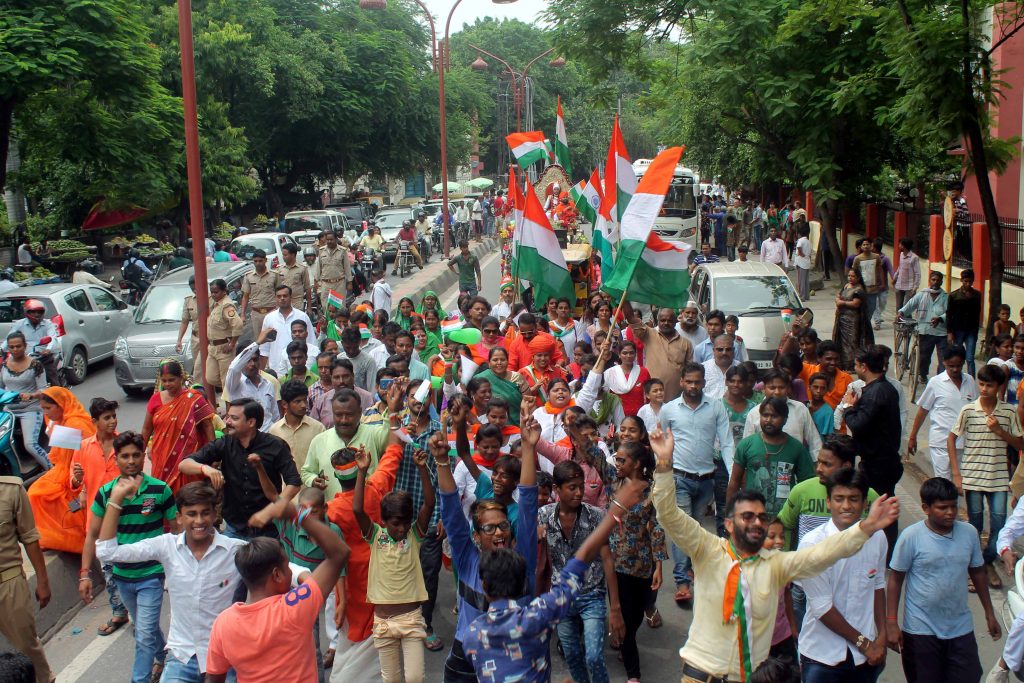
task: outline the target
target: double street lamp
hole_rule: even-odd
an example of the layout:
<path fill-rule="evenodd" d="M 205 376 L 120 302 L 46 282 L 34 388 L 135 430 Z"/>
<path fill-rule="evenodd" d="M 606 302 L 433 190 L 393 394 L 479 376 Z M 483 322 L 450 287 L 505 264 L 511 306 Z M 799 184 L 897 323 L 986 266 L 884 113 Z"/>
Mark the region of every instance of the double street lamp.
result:
<path fill-rule="evenodd" d="M 511 76 L 513 89 L 513 98 L 515 106 L 517 133 L 522 131 L 521 111 L 522 105 L 526 100 L 527 88 L 527 79 L 530 68 L 539 60 L 553 52 L 555 48 L 548 49 L 530 60 L 521 71 L 517 71 L 505 60 L 475 45 L 468 46 L 477 51 L 478 57 L 469 65 L 474 71 L 486 71 L 490 66 L 481 55 L 486 55 L 502 64 Z M 547 62 L 549 67 L 560 68 L 567 63 L 563 57 L 559 56 Z"/>
<path fill-rule="evenodd" d="M 426 15 L 430 29 L 433 68 L 438 77 L 439 91 L 439 113 L 442 201 L 441 209 L 443 228 L 443 248 L 446 259 L 450 255 L 449 206 L 447 149 L 445 83 L 444 72 L 450 65 L 448 46 L 451 20 L 456 9 L 463 0 L 457 0 L 447 15 L 443 40 L 439 40 L 432 15 L 422 0 L 415 0 Z M 387 8 L 387 0 L 359 0 L 359 8 L 369 10 L 381 10 Z M 512 4 L 517 0 L 491 0 L 495 4 Z"/>

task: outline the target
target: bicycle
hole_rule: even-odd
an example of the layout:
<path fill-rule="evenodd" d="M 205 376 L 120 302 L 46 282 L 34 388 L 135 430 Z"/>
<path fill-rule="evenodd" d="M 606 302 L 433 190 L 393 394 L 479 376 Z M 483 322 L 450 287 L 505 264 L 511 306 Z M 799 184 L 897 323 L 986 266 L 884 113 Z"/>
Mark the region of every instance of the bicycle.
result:
<path fill-rule="evenodd" d="M 897 319 L 894 325 L 894 352 L 895 372 L 897 380 L 902 382 L 907 370 L 911 372 L 909 401 L 914 402 L 920 378 L 919 365 L 919 335 L 917 320 Z"/>

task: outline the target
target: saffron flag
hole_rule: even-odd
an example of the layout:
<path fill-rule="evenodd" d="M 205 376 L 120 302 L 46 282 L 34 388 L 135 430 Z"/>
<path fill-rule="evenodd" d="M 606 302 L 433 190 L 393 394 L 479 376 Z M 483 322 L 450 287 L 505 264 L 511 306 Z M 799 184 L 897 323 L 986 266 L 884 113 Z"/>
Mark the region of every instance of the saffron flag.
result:
<path fill-rule="evenodd" d="M 566 130 L 561 103 L 559 95 L 557 104 L 556 133 L 554 143 L 554 153 L 556 162 L 563 167 L 568 177 L 572 178 L 572 171 Z"/>
<path fill-rule="evenodd" d="M 571 299 L 575 296 L 573 283 L 556 235 L 532 186 L 528 182 L 525 193 L 525 204 L 519 242 L 518 274 L 521 279 L 528 279 L 534 285 L 534 300 L 545 301 L 550 297 Z"/>
<path fill-rule="evenodd" d="M 520 167 L 525 171 L 534 163 L 549 158 L 545 137 L 543 131 L 529 131 L 507 135 L 506 139 L 512 153 Z"/>
<path fill-rule="evenodd" d="M 620 296 L 628 290 L 628 300 L 666 307 L 680 308 L 685 302 L 690 280 L 688 266 L 690 246 L 684 243 L 667 242 L 653 232 L 653 227 L 671 183 L 676 166 L 684 151 L 684 147 L 672 147 L 659 154 L 645 173 L 629 203 L 621 225 L 621 240 L 613 273 L 601 288 L 613 296 Z"/>

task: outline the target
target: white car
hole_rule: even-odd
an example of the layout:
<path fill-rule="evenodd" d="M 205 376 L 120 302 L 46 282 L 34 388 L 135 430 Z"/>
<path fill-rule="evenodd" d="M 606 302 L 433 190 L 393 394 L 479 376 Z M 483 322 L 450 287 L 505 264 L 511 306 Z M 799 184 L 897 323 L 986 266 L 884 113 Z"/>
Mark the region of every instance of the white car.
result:
<path fill-rule="evenodd" d="M 777 348 L 785 329 L 782 319 L 782 309 L 798 310 L 804 307 L 790 279 L 780 267 L 774 264 L 758 262 L 719 262 L 699 265 L 693 270 L 688 298 L 698 303 L 699 319 L 702 325 L 708 313 L 717 309 L 728 315 L 735 315 L 740 319 L 737 334 L 743 338 L 749 357 L 761 370 L 772 367 Z"/>
<path fill-rule="evenodd" d="M 297 244 L 290 234 L 278 232 L 266 232 L 264 233 L 253 233 L 239 236 L 231 241 L 228 251 L 244 260 L 252 260 L 253 253 L 257 250 L 262 250 L 267 254 L 268 268 L 272 269 L 276 268 L 284 263 L 283 251 L 282 247 L 288 243 Z"/>

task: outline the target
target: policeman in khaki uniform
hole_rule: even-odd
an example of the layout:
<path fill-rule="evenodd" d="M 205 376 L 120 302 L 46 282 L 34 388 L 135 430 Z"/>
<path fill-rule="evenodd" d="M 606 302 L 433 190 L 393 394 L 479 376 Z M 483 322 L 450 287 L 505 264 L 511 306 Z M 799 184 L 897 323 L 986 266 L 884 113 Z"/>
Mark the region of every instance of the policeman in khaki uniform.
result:
<path fill-rule="evenodd" d="M 197 300 L 195 294 L 195 275 L 189 277 L 189 287 L 193 293 L 185 298 L 183 306 L 175 353 L 181 354 L 183 350 L 183 336 L 191 323 L 191 330 L 190 344 L 194 362 L 191 376 L 196 376 L 196 369 L 200 361 L 199 335 L 198 328 L 199 321 Z"/>
<path fill-rule="evenodd" d="M 205 376 L 208 383 L 217 387 L 224 387 L 228 368 L 235 355 L 235 346 L 243 328 L 243 321 L 231 299 L 227 294 L 227 285 L 223 279 L 215 279 L 210 283 L 211 307 L 208 319 L 208 352 Z"/>
<path fill-rule="evenodd" d="M 35 598 L 41 610 L 48 604 L 51 594 L 45 562 L 39 544 L 39 535 L 22 479 L 16 476 L 0 476 L 0 634 L 33 661 L 37 683 L 49 683 L 55 680 L 36 631 L 36 618 L 28 582 L 23 571 L 20 545 L 24 546 L 26 554 L 36 574 Z M 2 474 L 9 474 L 4 467 Z"/>
<path fill-rule="evenodd" d="M 351 290 L 352 286 L 351 267 L 346 246 L 338 246 L 337 235 L 332 231 L 327 231 L 325 238 L 325 246 L 319 249 L 319 276 L 317 287 L 321 300 L 321 311 L 327 311 L 326 304 L 328 293 L 332 289 L 346 297 Z"/>
<path fill-rule="evenodd" d="M 305 302 L 307 315 L 312 313 L 312 291 L 310 273 L 306 265 L 297 261 L 298 247 L 292 243 L 288 243 L 282 246 L 284 257 L 284 264 L 276 269 L 280 285 L 286 285 L 290 287 L 292 292 L 292 307 L 299 311 L 303 311 L 303 302 Z"/>
<path fill-rule="evenodd" d="M 280 277 L 277 273 L 267 269 L 267 254 L 262 250 L 256 250 L 252 258 L 255 270 L 246 274 L 242 281 L 242 298 L 239 312 L 244 315 L 251 305 L 250 321 L 254 336 L 258 336 L 262 326 L 263 320 L 267 314 L 277 308 L 275 292 L 280 282 Z"/>

